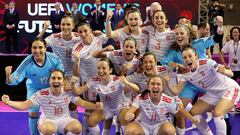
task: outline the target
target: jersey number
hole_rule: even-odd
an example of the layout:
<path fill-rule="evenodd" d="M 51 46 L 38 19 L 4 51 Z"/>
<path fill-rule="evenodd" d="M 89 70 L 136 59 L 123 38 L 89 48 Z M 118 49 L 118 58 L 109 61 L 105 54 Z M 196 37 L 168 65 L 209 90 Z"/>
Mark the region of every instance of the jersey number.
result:
<path fill-rule="evenodd" d="M 158 50 L 160 50 L 160 43 L 159 41 L 156 45 L 155 49 Z"/>
<path fill-rule="evenodd" d="M 198 83 L 200 86 L 201 87 L 205 89 L 207 88 L 204 83 L 203 81 L 199 81 Z"/>
<path fill-rule="evenodd" d="M 155 113 L 154 111 L 151 116 L 151 121 L 156 121 L 157 115 L 156 111 Z"/>
<path fill-rule="evenodd" d="M 40 78 L 41 83 L 44 84 L 48 84 L 48 77 L 44 77 Z"/>
<path fill-rule="evenodd" d="M 57 115 L 61 114 L 63 110 L 61 107 L 55 107 L 54 110 L 54 114 Z"/>
<path fill-rule="evenodd" d="M 72 56 L 72 51 L 69 47 L 67 50 L 66 48 L 66 58 L 71 58 Z"/>
<path fill-rule="evenodd" d="M 105 101 L 111 101 L 111 97 L 107 95 L 106 95 L 105 99 L 107 100 Z"/>

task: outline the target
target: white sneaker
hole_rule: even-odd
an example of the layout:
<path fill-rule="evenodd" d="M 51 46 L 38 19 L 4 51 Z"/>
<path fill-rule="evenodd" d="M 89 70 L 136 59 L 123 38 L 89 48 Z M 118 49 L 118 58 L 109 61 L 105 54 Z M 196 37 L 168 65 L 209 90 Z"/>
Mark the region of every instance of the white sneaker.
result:
<path fill-rule="evenodd" d="M 210 112 L 206 112 L 207 116 L 206 121 L 207 123 L 211 121 L 213 117 L 212 113 Z"/>

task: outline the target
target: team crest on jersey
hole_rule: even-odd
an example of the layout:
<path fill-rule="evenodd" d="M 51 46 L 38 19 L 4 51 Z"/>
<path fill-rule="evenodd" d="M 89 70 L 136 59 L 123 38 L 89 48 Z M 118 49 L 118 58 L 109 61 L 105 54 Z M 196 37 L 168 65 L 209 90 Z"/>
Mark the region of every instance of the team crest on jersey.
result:
<path fill-rule="evenodd" d="M 136 69 L 137 69 L 139 65 L 140 64 L 136 63 L 134 65 L 133 63 L 133 68 Z"/>
<path fill-rule="evenodd" d="M 172 103 L 172 99 L 168 97 L 164 96 L 162 97 L 162 101 L 164 101 L 168 103 Z"/>
<path fill-rule="evenodd" d="M 203 71 L 200 72 L 201 76 L 205 76 L 205 72 Z"/>
<path fill-rule="evenodd" d="M 93 76 L 92 81 L 100 81 L 100 78 L 98 77 L 94 77 Z"/>
<path fill-rule="evenodd" d="M 167 70 L 167 67 L 165 66 L 159 66 L 161 67 L 157 67 L 158 72 L 162 72 Z"/>
<path fill-rule="evenodd" d="M 122 56 L 122 51 L 114 51 L 113 54 L 114 52 L 114 56 Z"/>
<path fill-rule="evenodd" d="M 160 107 L 160 113 L 164 113 L 165 111 L 166 110 L 162 107 Z"/>
<path fill-rule="evenodd" d="M 116 42 L 115 40 L 115 44 L 117 48 L 121 48 L 120 43 L 121 42 L 117 40 Z"/>
<path fill-rule="evenodd" d="M 118 76 L 114 76 L 113 79 L 113 81 L 115 81 L 119 79 L 119 77 Z"/>
<path fill-rule="evenodd" d="M 68 102 L 68 98 L 66 98 L 68 97 L 64 98 L 64 103 L 67 104 Z"/>
<path fill-rule="evenodd" d="M 59 33 L 55 34 L 53 34 L 53 37 L 56 38 L 61 38 L 61 34 Z"/>
<path fill-rule="evenodd" d="M 40 94 L 41 95 L 49 95 L 49 91 L 47 90 L 43 90 L 45 91 L 41 91 Z"/>
<path fill-rule="evenodd" d="M 214 67 L 216 70 L 219 64 L 215 64 Z"/>
<path fill-rule="evenodd" d="M 199 60 L 199 65 L 203 65 L 207 63 L 207 60 Z"/>
<path fill-rule="evenodd" d="M 167 41 L 171 40 L 171 36 L 169 35 L 167 35 L 166 38 Z"/>
<path fill-rule="evenodd" d="M 115 86 L 111 86 L 111 91 L 116 91 L 116 90 Z"/>
<path fill-rule="evenodd" d="M 18 80 L 19 76 L 16 76 L 15 79 Z"/>

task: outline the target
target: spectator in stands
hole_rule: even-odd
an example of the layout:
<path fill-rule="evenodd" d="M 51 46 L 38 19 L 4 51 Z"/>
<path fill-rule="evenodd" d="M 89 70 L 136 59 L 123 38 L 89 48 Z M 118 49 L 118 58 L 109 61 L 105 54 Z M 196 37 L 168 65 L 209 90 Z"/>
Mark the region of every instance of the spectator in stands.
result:
<path fill-rule="evenodd" d="M 56 2 L 55 4 L 55 8 L 56 10 L 51 12 L 50 19 L 51 24 L 52 28 L 52 33 L 57 33 L 61 32 L 60 26 L 61 20 L 65 13 L 63 12 L 65 11 L 61 11 L 61 7 L 60 9 L 61 4 L 60 2 Z"/>
<path fill-rule="evenodd" d="M 199 38 L 211 37 L 210 36 L 210 27 L 209 23 L 203 22 L 202 22 L 198 24 L 198 34 Z M 207 48 L 207 54 L 209 59 L 212 59 L 212 56 L 209 48 Z"/>
<path fill-rule="evenodd" d="M 233 79 L 236 81 L 237 81 L 237 79 L 240 75 L 240 46 L 239 48 L 240 44 L 240 28 L 238 27 L 233 27 L 230 31 L 230 36 L 231 40 L 226 43 L 222 49 L 220 55 L 220 60 L 225 66 L 225 67 L 229 68 L 233 71 L 234 75 L 232 78 Z M 226 62 L 224 58 L 224 54 L 228 53 L 228 63 Z"/>
<path fill-rule="evenodd" d="M 209 10 L 208 13 L 209 19 L 210 29 L 211 35 L 214 35 L 216 31 L 217 27 L 216 22 L 216 17 L 218 16 L 222 16 L 224 19 L 224 11 L 223 9 L 225 8 L 225 4 L 221 4 L 220 5 L 219 0 L 212 0 L 212 2 L 209 7 L 208 10 Z M 220 42 L 219 45 L 219 50 L 221 51 L 222 46 L 222 42 Z M 213 50 L 214 46 L 212 46 L 211 49 L 211 53 L 213 53 Z"/>
<path fill-rule="evenodd" d="M 128 25 L 127 22 L 127 17 L 126 17 L 129 11 L 130 10 L 134 8 L 137 8 L 137 6 L 132 3 L 128 3 L 124 8 L 123 11 L 124 9 L 124 19 L 123 19 L 119 22 L 117 27 L 118 29 L 123 27 L 127 25 Z"/>
<path fill-rule="evenodd" d="M 143 25 L 144 26 L 146 26 L 152 24 L 152 19 L 153 13 L 159 10 L 162 10 L 162 8 L 159 2 L 154 2 L 149 6 L 151 7 L 147 7 L 146 10 L 146 19 Z"/>
<path fill-rule="evenodd" d="M 82 15 L 82 14 L 78 9 L 78 5 L 75 1 L 72 5 L 72 12 L 71 10 L 74 22 L 75 27 L 76 26 L 80 23 L 78 22 L 84 22 L 82 21 L 86 19 L 86 17 Z"/>
<path fill-rule="evenodd" d="M 10 49 L 11 43 L 11 38 L 12 40 L 15 53 L 18 53 L 18 33 L 17 33 L 19 20 L 19 11 L 15 9 L 15 3 L 14 1 L 10 1 L 9 4 L 9 9 L 6 10 L 4 14 L 4 19 L 3 19 L 5 26 L 6 42 L 6 47 L 7 53 L 11 53 L 11 47 Z"/>
<path fill-rule="evenodd" d="M 112 29 L 113 30 L 117 29 L 118 24 L 124 17 L 124 10 L 123 12 L 122 7 L 120 3 L 116 3 L 116 7 L 114 11 L 113 10 L 113 15 L 111 19 L 111 23 Z"/>
<path fill-rule="evenodd" d="M 93 7 L 90 11 L 87 17 L 89 20 L 92 30 L 99 30 L 103 32 L 104 28 L 105 28 L 104 24 L 106 17 L 106 9 L 102 7 L 101 6 L 102 3 L 101 0 L 97 0 L 95 1 L 96 7 Z"/>

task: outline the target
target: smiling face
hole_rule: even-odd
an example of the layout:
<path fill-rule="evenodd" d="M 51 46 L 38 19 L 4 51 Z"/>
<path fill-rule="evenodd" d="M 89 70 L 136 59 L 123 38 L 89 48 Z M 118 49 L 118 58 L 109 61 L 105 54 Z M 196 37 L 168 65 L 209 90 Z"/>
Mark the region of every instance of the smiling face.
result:
<path fill-rule="evenodd" d="M 232 31 L 232 36 L 234 41 L 238 41 L 239 39 L 239 30 L 236 28 L 235 27 Z"/>
<path fill-rule="evenodd" d="M 132 13 L 128 13 L 127 20 L 128 23 L 131 31 L 135 31 L 139 29 L 138 28 L 140 27 L 141 22 L 141 18 L 139 13 L 137 12 L 130 12 Z"/>
<path fill-rule="evenodd" d="M 192 49 L 187 49 L 183 51 L 182 54 L 184 64 L 191 70 L 195 70 L 197 67 L 198 56 L 197 56 L 196 52 Z"/>
<path fill-rule="evenodd" d="M 155 55 L 145 55 L 143 58 L 143 68 L 147 75 L 153 75 L 155 72 L 157 64 L 156 60 L 154 56 Z"/>
<path fill-rule="evenodd" d="M 161 78 L 156 76 L 157 77 L 154 77 L 150 79 L 148 84 L 148 88 L 150 91 L 150 95 L 151 99 L 159 99 L 163 90 L 162 80 Z"/>
<path fill-rule="evenodd" d="M 126 40 L 124 43 L 123 47 L 123 51 L 124 57 L 126 60 L 132 60 L 135 54 L 134 54 L 136 51 L 136 45 L 134 41 L 132 40 Z"/>
<path fill-rule="evenodd" d="M 87 24 L 85 24 L 78 27 L 78 33 L 80 37 L 84 40 L 86 40 L 86 39 L 91 37 L 92 30 L 91 29 Z"/>
<path fill-rule="evenodd" d="M 38 41 L 35 41 L 33 42 L 31 47 L 31 51 L 36 62 L 37 61 L 44 61 L 46 52 L 46 47 L 42 41 L 36 40 Z"/>
<path fill-rule="evenodd" d="M 57 89 L 61 88 L 64 84 L 64 76 L 62 72 L 58 71 L 54 71 L 51 73 L 50 80 L 50 87 L 52 87 L 56 89 Z"/>
<path fill-rule="evenodd" d="M 98 60 L 97 67 L 98 76 L 103 79 L 104 79 L 108 78 L 111 74 L 113 70 L 114 69 L 110 68 L 109 63 L 106 61 L 104 61 L 100 60 L 99 62 Z"/>
<path fill-rule="evenodd" d="M 156 28 L 165 28 L 165 24 L 167 23 L 167 20 L 164 12 L 160 11 L 159 11 L 155 13 L 153 17 L 153 23 Z"/>
<path fill-rule="evenodd" d="M 189 32 L 185 29 L 187 28 L 182 27 L 178 27 L 175 29 L 176 41 L 179 46 L 183 46 L 189 44 L 189 41 L 190 37 Z"/>
<path fill-rule="evenodd" d="M 61 31 L 63 35 L 67 35 L 67 36 L 71 35 L 71 33 L 74 28 L 74 26 L 73 21 L 71 17 L 64 17 L 66 18 L 62 18 L 60 27 L 61 29 Z"/>

